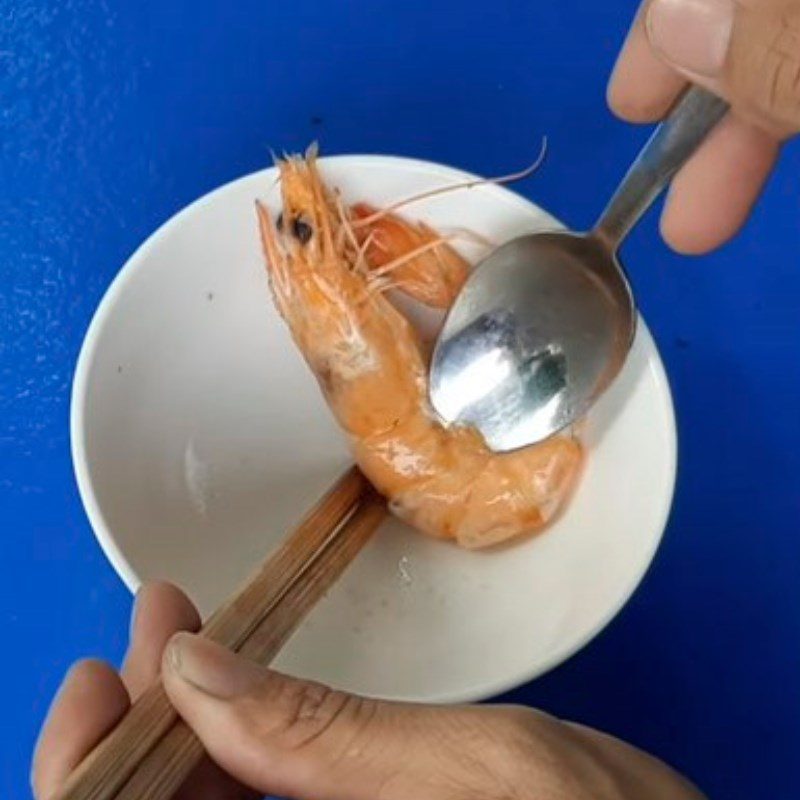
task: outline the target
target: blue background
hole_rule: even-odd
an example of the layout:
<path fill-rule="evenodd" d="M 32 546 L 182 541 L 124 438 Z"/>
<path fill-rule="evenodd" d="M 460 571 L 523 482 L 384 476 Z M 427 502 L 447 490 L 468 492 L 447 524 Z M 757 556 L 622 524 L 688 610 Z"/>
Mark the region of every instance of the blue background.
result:
<path fill-rule="evenodd" d="M 96 304 L 123 261 L 155 227 L 199 194 L 267 163 L 269 147 L 292 150 L 318 136 L 326 152 L 386 152 L 438 160 L 486 174 L 501 174 L 531 161 L 545 132 L 552 142 L 548 164 L 522 191 L 576 227 L 590 223 L 646 132 L 612 119 L 604 104 L 604 82 L 635 6 L 574 0 L 336 2 L 332 0 L 129 2 L 0 0 L 0 634 L 3 711 L 0 717 L 0 796 L 26 798 L 29 753 L 40 721 L 67 665 L 82 653 L 118 660 L 124 649 L 130 598 L 96 546 L 75 490 L 68 449 L 68 394 L 78 347 Z M 635 233 L 625 251 L 641 305 L 661 348 L 675 393 L 681 444 L 678 492 L 668 535 L 651 573 L 629 606 L 601 637 L 560 669 L 513 694 L 513 698 L 610 731 L 666 758 L 693 777 L 713 798 L 781 800 L 798 797 L 797 754 L 800 744 L 800 524 L 800 280 L 797 184 L 800 150 L 790 145 L 752 221 L 734 243 L 702 261 L 676 257 L 659 242 L 654 214 Z"/>

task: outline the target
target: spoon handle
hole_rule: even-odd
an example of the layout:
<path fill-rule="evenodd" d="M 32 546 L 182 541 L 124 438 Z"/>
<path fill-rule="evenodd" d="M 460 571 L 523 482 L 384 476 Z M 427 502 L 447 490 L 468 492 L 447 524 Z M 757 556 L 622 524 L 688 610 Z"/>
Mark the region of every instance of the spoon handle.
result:
<path fill-rule="evenodd" d="M 727 103 L 705 89 L 693 85 L 682 97 L 665 121 L 658 126 L 633 163 L 595 225 L 592 233 L 615 251 L 628 233 L 677 171 L 688 159 L 729 108 Z"/>

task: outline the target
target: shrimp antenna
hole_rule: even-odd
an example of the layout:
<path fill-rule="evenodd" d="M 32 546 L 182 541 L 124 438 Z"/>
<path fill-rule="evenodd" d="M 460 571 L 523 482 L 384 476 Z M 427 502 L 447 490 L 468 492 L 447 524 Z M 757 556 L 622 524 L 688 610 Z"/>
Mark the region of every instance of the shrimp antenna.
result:
<path fill-rule="evenodd" d="M 497 177 L 487 178 L 479 178 L 453 184 L 424 192 L 404 199 L 361 219 L 352 221 L 353 227 L 359 227 L 371 224 L 379 220 L 386 215 L 417 201 L 459 190 L 472 188 L 476 186 L 488 184 L 503 185 L 524 179 L 536 172 L 543 162 L 547 153 L 548 145 L 548 138 L 543 135 L 540 150 L 534 162 L 524 169 L 520 171 Z"/>
<path fill-rule="evenodd" d="M 333 196 L 336 210 L 338 214 L 341 225 L 339 233 L 342 243 L 347 239 L 356 252 L 356 257 L 353 266 L 359 271 L 363 262 L 366 252 L 373 240 L 374 232 L 371 232 L 362 245 L 360 245 L 351 224 L 342 201 L 339 191 L 334 189 Z M 369 271 L 365 269 L 362 271 Z"/>
<path fill-rule="evenodd" d="M 416 248 L 386 264 L 378 268 L 371 270 L 371 274 L 377 276 L 383 276 L 395 270 L 401 266 L 430 251 L 434 251 L 442 245 L 455 237 L 451 236 L 440 236 L 434 240 L 426 243 Z"/>
<path fill-rule="evenodd" d="M 452 240 L 460 240 L 468 242 L 474 245 L 489 248 L 497 247 L 497 242 L 481 234 L 459 226 L 451 227 L 438 227 L 438 231 L 444 235 L 451 237 Z"/>

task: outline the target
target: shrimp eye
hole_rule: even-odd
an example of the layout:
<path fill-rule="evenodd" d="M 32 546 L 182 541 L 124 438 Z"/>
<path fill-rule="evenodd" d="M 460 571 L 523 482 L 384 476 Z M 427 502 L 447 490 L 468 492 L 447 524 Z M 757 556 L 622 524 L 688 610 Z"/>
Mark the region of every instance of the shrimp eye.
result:
<path fill-rule="evenodd" d="M 309 223 L 298 217 L 293 220 L 292 225 L 292 232 L 296 239 L 303 244 L 308 243 L 312 237 L 313 233 L 313 228 Z"/>
<path fill-rule="evenodd" d="M 283 212 L 280 212 L 277 217 L 276 222 L 276 227 L 279 232 L 283 232 L 284 225 L 284 221 Z"/>

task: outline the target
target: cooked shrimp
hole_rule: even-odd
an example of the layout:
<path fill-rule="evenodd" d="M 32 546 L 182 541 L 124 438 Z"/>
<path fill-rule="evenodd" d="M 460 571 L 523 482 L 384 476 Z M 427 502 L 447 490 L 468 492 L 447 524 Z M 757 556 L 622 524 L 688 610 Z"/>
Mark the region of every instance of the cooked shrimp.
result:
<path fill-rule="evenodd" d="M 356 462 L 378 491 L 385 496 L 395 514 L 423 532 L 473 549 L 491 545 L 539 529 L 552 519 L 565 502 L 576 479 L 582 459 L 581 445 L 570 436 L 560 436 L 533 447 L 507 454 L 491 453 L 476 430 L 444 427 L 437 422 L 427 400 L 427 371 L 418 335 L 412 325 L 387 298 L 369 271 L 369 242 L 355 233 L 351 215 L 323 184 L 313 152 L 304 157 L 279 161 L 283 209 L 279 226 L 262 205 L 258 205 L 260 227 L 275 301 L 304 357 L 317 378 L 331 410 L 346 433 Z"/>
<path fill-rule="evenodd" d="M 469 273 L 470 268 L 466 260 L 433 229 L 421 222 L 411 223 L 392 213 L 382 213 L 366 203 L 358 203 L 350 209 L 353 220 L 367 224 L 354 226 L 358 241 L 365 246 L 365 256 L 369 268 L 379 275 L 390 275 L 402 288 L 405 293 L 428 306 L 447 309 Z"/>

